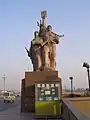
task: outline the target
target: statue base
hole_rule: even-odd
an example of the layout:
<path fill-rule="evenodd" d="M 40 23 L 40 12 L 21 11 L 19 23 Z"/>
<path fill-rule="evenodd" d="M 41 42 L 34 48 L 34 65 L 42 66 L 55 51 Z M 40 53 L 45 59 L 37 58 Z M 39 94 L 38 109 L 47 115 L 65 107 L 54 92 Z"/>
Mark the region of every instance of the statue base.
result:
<path fill-rule="evenodd" d="M 21 97 L 21 112 L 27 112 L 36 113 L 36 108 L 35 103 L 38 101 L 40 101 L 40 89 L 44 90 L 44 94 L 46 91 L 47 93 L 51 91 L 51 88 L 54 88 L 54 85 L 59 85 L 58 89 L 59 89 L 58 95 L 59 97 L 57 98 L 61 99 L 62 95 L 62 88 L 61 79 L 62 78 L 58 77 L 58 71 L 42 71 L 40 72 L 25 72 L 25 79 L 22 80 L 22 84 Z M 45 100 L 42 101 L 47 101 L 47 98 L 44 99 L 44 97 L 41 98 Z M 53 96 L 52 94 L 51 98 Z"/>

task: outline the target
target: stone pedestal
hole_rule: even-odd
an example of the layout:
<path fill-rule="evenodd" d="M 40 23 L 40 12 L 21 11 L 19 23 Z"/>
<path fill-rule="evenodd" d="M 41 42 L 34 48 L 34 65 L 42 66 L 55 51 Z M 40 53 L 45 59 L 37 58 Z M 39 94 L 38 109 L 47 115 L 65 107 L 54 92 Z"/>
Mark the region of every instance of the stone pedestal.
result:
<path fill-rule="evenodd" d="M 25 72 L 25 79 L 22 80 L 22 84 L 21 99 L 21 112 L 30 112 L 35 113 L 35 102 L 41 100 L 40 95 L 41 94 L 40 91 L 41 87 L 40 89 L 41 86 L 43 88 L 44 86 L 44 91 L 46 88 L 46 91 L 43 92 L 47 92 L 48 95 L 50 91 L 49 88 L 54 87 L 54 85 L 59 85 L 59 99 L 61 99 L 62 95 L 62 89 L 61 78 L 58 77 L 58 71 L 43 71 L 41 72 Z M 47 98 L 44 97 L 46 101 Z M 42 98 L 43 100 L 43 97 Z"/>

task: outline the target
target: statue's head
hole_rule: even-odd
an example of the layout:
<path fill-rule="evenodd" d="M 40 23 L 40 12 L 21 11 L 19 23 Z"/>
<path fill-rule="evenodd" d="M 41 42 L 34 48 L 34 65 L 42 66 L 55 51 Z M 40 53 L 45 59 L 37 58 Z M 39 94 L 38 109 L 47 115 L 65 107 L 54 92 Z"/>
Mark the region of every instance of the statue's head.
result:
<path fill-rule="evenodd" d="M 47 26 L 47 31 L 52 31 L 52 26 L 50 25 Z"/>
<path fill-rule="evenodd" d="M 38 31 L 35 31 L 34 34 L 35 39 L 38 35 Z"/>

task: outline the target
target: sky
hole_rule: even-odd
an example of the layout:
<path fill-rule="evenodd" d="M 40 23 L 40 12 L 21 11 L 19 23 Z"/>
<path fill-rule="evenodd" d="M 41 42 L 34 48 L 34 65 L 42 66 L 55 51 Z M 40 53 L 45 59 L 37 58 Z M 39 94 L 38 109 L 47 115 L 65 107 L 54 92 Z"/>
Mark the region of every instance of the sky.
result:
<path fill-rule="evenodd" d="M 20 90 L 20 87 L 21 79 L 23 79 L 25 75 L 25 71 L 32 71 L 32 65 L 30 60 L 28 57 L 26 52 L 24 48 L 26 46 L 28 49 L 30 46 L 30 42 L 33 38 L 33 32 L 38 29 L 37 26 L 36 22 L 40 20 L 40 12 L 43 10 L 47 10 L 48 15 L 47 20 L 47 24 L 51 24 L 53 28 L 53 31 L 61 35 L 64 34 L 64 38 L 60 40 L 60 42 L 57 46 L 57 52 L 56 50 L 57 60 L 57 70 L 59 71 L 59 75 L 62 79 L 63 87 L 65 86 L 70 87 L 70 81 L 68 77 L 73 76 L 74 80 L 73 81 L 75 88 L 82 87 L 86 88 L 88 85 L 87 74 L 86 69 L 81 66 L 84 61 L 90 63 L 90 0 L 37 0 L 0 0 L 0 89 L 3 89 L 3 78 L 2 78 L 5 73 L 6 77 L 6 89 L 11 89 Z"/>

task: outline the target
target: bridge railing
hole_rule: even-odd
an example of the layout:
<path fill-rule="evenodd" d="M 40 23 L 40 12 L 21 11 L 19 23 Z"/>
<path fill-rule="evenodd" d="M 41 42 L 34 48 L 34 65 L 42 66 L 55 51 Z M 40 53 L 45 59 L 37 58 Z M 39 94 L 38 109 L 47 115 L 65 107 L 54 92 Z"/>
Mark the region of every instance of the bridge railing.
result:
<path fill-rule="evenodd" d="M 62 99 L 62 103 L 61 108 L 62 115 L 65 120 L 90 120 L 90 118 L 89 118 L 75 108 L 73 106 L 69 100 L 67 99 Z"/>

